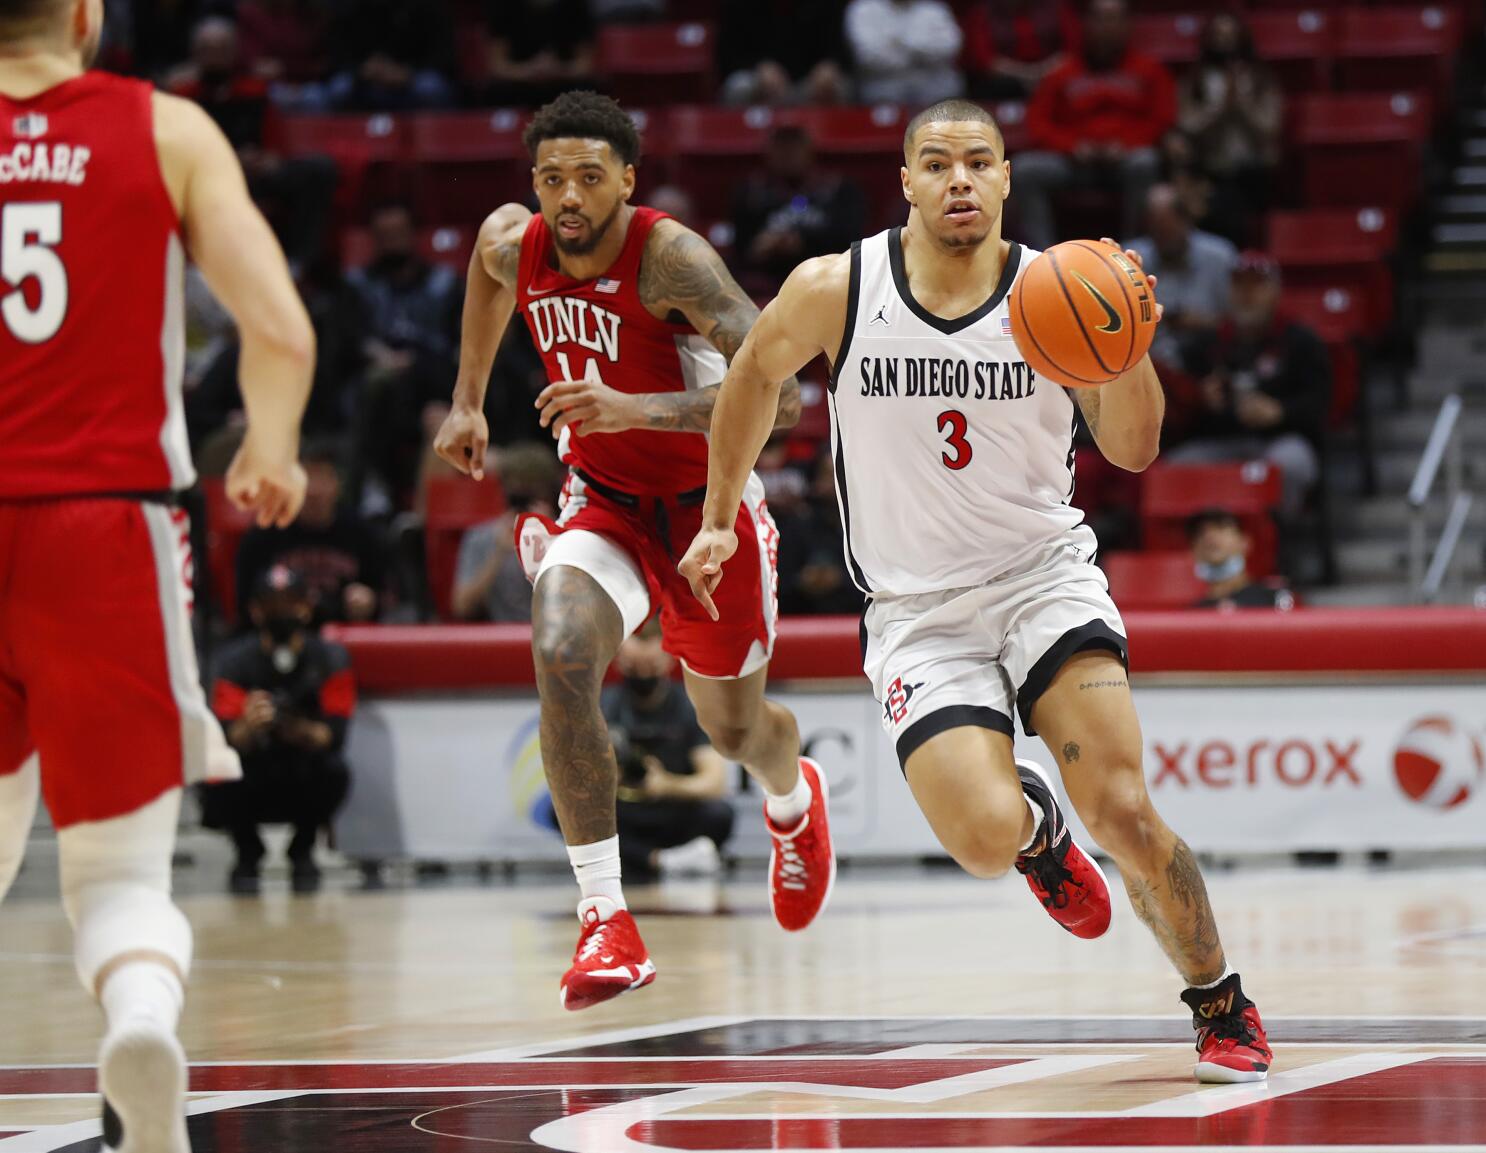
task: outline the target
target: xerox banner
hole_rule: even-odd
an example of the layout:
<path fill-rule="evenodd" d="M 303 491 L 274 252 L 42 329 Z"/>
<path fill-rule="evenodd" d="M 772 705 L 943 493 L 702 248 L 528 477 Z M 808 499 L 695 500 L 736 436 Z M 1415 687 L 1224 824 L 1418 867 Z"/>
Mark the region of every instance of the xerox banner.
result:
<path fill-rule="evenodd" d="M 1143 730 L 1145 777 L 1158 810 L 1195 850 L 1235 854 L 1313 849 L 1458 849 L 1486 845 L 1486 684 L 1407 683 L 1135 686 Z M 352 856 L 514 860 L 563 859 L 561 841 L 551 826 L 541 762 L 534 695 L 489 700 L 464 698 L 368 700 L 353 726 L 350 753 L 357 787 L 338 828 L 340 847 Z M 782 690 L 774 696 L 795 711 L 808 750 L 830 775 L 835 840 L 841 857 L 916 856 L 940 851 L 910 795 L 880 720 L 881 707 L 865 691 L 819 692 Z M 741 818 L 733 848 L 743 855 L 767 852 L 757 795 L 739 770 L 737 802 Z M 1070 772 L 1103 772 L 1105 751 L 1085 745 L 1070 765 L 1037 740 L 1018 736 L 1017 752 Z"/>

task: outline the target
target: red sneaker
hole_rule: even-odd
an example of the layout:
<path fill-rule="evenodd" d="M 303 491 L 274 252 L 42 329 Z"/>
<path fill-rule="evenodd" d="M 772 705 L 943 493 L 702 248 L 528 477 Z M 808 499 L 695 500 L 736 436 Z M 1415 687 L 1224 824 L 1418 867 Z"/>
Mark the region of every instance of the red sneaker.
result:
<path fill-rule="evenodd" d="M 1044 812 L 1044 820 L 1035 851 L 1019 855 L 1014 868 L 1026 877 L 1029 887 L 1055 922 L 1077 937 L 1091 939 L 1102 936 L 1110 926 L 1112 907 L 1107 881 L 1099 865 L 1073 841 L 1045 770 L 1033 761 L 1017 759 L 1016 764 L 1024 791 Z"/>
<path fill-rule="evenodd" d="M 770 902 L 776 921 L 786 931 L 799 931 L 809 926 L 829 901 L 836 874 L 836 864 L 829 831 L 828 806 L 828 782 L 817 764 L 802 756 L 799 763 L 813 793 L 810 809 L 792 829 L 780 829 L 765 813 L 768 830 L 773 840 L 770 863 Z"/>
<path fill-rule="evenodd" d="M 572 966 L 561 980 L 559 1001 L 565 1009 L 576 1011 L 608 1000 L 624 992 L 645 986 L 655 979 L 656 971 L 632 917 L 627 910 L 616 910 L 612 901 L 596 897 L 580 915 L 583 925 Z M 607 911 L 608 919 L 600 919 Z"/>
<path fill-rule="evenodd" d="M 1257 1008 L 1242 992 L 1239 975 L 1234 972 L 1218 985 L 1210 989 L 1188 988 L 1180 997 L 1193 1010 L 1193 1024 L 1197 1031 L 1196 1047 L 1200 1056 L 1193 1073 L 1199 1082 L 1228 1084 L 1264 1081 L 1274 1058 Z"/>

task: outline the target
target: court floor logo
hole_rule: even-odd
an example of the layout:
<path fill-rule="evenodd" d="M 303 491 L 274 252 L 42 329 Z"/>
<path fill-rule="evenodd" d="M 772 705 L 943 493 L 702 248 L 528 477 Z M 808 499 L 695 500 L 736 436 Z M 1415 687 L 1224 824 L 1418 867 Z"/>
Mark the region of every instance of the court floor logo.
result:
<path fill-rule="evenodd" d="M 1453 809 L 1467 801 L 1481 786 L 1486 775 L 1486 764 L 1480 739 L 1447 716 L 1435 715 L 1419 719 L 1408 728 L 1397 745 L 1393 762 L 1396 781 L 1406 796 L 1422 805 L 1439 810 Z"/>

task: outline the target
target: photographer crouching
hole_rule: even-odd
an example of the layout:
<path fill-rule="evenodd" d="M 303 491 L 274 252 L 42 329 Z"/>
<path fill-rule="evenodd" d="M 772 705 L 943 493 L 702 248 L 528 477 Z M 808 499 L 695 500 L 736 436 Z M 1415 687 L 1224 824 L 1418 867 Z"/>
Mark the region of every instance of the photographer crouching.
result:
<path fill-rule="evenodd" d="M 663 874 L 711 874 L 720 871 L 720 850 L 732 834 L 734 812 L 728 800 L 728 764 L 710 745 L 681 686 L 671 678 L 673 660 L 661 647 L 659 628 L 653 620 L 622 644 L 614 662 L 624 681 L 603 690 L 602 711 L 608 725 L 620 771 L 617 812 L 620 851 L 625 876 L 641 880 Z"/>
<path fill-rule="evenodd" d="M 349 793 L 350 775 L 341 753 L 357 697 L 348 653 L 342 646 L 322 639 L 313 631 L 314 605 L 303 579 L 286 565 L 276 565 L 267 570 L 252 593 L 249 610 L 255 632 L 230 644 L 220 657 L 213 692 L 213 707 L 243 764 L 241 781 L 203 786 L 203 824 L 230 833 L 238 854 L 228 882 L 233 893 L 256 894 L 265 847 L 258 831 L 261 824 L 288 823 L 294 830 L 288 853 L 295 892 L 315 892 L 321 875 L 312 855 L 320 828 L 326 827 Z"/>

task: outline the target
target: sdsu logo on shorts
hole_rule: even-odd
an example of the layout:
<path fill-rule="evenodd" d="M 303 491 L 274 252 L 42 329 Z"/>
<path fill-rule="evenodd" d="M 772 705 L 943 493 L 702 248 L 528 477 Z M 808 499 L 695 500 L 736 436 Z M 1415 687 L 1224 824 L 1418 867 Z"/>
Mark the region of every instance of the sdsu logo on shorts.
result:
<path fill-rule="evenodd" d="M 905 684 L 901 678 L 896 678 L 888 687 L 884 702 L 884 711 L 887 718 L 894 724 L 902 723 L 907 714 L 909 704 L 915 691 L 923 686 L 923 682 Z"/>

